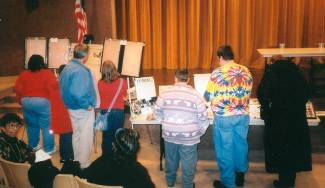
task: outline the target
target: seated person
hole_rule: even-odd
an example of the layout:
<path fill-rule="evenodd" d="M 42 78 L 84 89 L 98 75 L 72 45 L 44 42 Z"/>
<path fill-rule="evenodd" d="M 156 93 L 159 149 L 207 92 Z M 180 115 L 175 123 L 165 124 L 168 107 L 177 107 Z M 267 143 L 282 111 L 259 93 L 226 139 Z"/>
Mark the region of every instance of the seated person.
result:
<path fill-rule="evenodd" d="M 17 139 L 17 135 L 18 131 L 22 125 L 22 122 L 20 117 L 13 113 L 7 113 L 1 118 L 0 123 L 1 132 L 0 135 L 0 157 L 1 157 L 6 160 L 14 162 L 23 163 L 27 161 L 31 163 L 35 160 L 35 155 L 31 148 L 26 145 L 23 141 Z"/>
<path fill-rule="evenodd" d="M 148 173 L 147 169 L 136 160 L 136 155 L 139 148 L 139 135 L 136 131 L 131 129 L 119 128 L 116 132 L 115 136 L 115 140 L 113 143 L 113 149 L 112 153 L 109 153 L 100 157 L 96 160 L 87 168 L 83 169 L 80 175 L 81 178 L 85 178 L 89 182 L 103 185 L 122 186 L 125 188 L 151 188 L 155 187 Z"/>
<path fill-rule="evenodd" d="M 59 174 L 59 169 L 52 165 L 51 156 L 47 153 L 41 149 L 36 152 L 36 157 L 35 162 L 30 168 L 28 172 L 28 178 L 31 185 L 35 188 L 52 188 L 53 186 L 53 182 L 55 178 L 56 175 Z"/>

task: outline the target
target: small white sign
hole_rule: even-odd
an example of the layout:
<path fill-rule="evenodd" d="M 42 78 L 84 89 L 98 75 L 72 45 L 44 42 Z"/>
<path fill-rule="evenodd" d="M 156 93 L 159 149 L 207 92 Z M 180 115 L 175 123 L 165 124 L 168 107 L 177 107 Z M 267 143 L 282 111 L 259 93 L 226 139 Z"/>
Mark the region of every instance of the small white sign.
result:
<path fill-rule="evenodd" d="M 143 77 L 139 78 L 134 78 L 134 82 L 136 90 L 137 99 L 139 100 L 144 99 L 149 100 L 153 97 L 156 97 L 156 93 L 155 86 L 154 78 L 152 77 Z"/>
<path fill-rule="evenodd" d="M 210 73 L 205 73 L 207 74 L 194 74 L 194 86 L 197 91 L 202 95 L 200 96 L 203 96 L 207 87 L 208 82 L 210 78 Z"/>

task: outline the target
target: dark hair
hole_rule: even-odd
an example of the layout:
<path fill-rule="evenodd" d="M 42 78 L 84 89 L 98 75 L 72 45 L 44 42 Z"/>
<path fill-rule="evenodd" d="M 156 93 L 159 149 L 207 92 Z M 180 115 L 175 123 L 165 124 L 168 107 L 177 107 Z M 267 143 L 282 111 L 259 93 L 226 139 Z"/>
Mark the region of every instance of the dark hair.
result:
<path fill-rule="evenodd" d="M 189 78 L 189 74 L 187 69 L 179 69 L 181 70 L 177 70 L 175 71 L 175 75 L 178 80 L 182 82 L 187 82 Z"/>
<path fill-rule="evenodd" d="M 111 82 L 117 79 L 118 77 L 118 73 L 116 67 L 112 61 L 108 60 L 107 60 L 103 63 L 101 71 L 102 75 L 101 80 L 105 81 L 106 82 Z"/>
<path fill-rule="evenodd" d="M 220 46 L 217 51 L 217 55 L 218 57 L 222 57 L 225 60 L 233 60 L 234 58 L 234 54 L 232 49 L 231 46 L 227 45 L 223 45 L 225 46 Z"/>
<path fill-rule="evenodd" d="M 14 113 L 5 113 L 7 114 L 3 115 L 0 121 L 0 125 L 1 127 L 5 127 L 8 124 L 12 122 L 15 122 L 19 124 L 22 124 L 22 121 L 20 117 Z"/>
<path fill-rule="evenodd" d="M 85 44 L 78 44 L 74 47 L 73 56 L 73 57 L 77 59 L 81 59 L 87 56 L 88 54 L 89 49 L 87 45 Z"/>
<path fill-rule="evenodd" d="M 137 131 L 133 129 L 120 128 L 116 131 L 115 136 L 115 141 L 116 153 L 122 156 L 129 157 L 135 157 L 137 152 L 139 148 L 139 135 Z"/>
<path fill-rule="evenodd" d="M 53 186 L 53 182 L 55 178 L 56 175 L 59 174 L 59 169 L 54 166 L 53 165 L 50 159 L 47 160 L 35 163 L 29 168 L 28 173 L 28 178 L 31 185 L 36 188 L 52 188 Z"/>
<path fill-rule="evenodd" d="M 35 72 L 40 70 L 44 68 L 45 68 L 45 64 L 44 59 L 41 55 L 37 55 L 35 54 L 31 56 L 28 62 L 28 68 L 31 72 Z"/>
<path fill-rule="evenodd" d="M 92 42 L 93 40 L 94 42 L 94 36 L 91 34 L 85 34 L 83 38 L 83 43 L 86 44 L 91 44 Z"/>
<path fill-rule="evenodd" d="M 61 74 L 61 73 L 65 67 L 66 65 L 64 63 L 62 66 L 61 64 L 59 68 L 58 69 L 58 73 Z"/>

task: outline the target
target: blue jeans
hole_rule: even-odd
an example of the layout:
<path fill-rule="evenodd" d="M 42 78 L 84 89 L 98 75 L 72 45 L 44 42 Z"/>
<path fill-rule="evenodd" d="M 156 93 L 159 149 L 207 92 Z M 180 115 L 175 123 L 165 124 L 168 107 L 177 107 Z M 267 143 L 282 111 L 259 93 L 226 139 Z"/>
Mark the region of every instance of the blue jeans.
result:
<path fill-rule="evenodd" d="M 118 128 L 122 128 L 124 124 L 124 110 L 116 109 L 112 109 L 109 114 L 107 118 L 108 126 L 108 130 L 102 132 L 102 155 L 112 152 L 112 144 L 115 139 L 115 133 Z"/>
<path fill-rule="evenodd" d="M 73 160 L 74 158 L 73 148 L 72 143 L 72 132 L 68 132 L 70 133 L 66 133 L 60 134 L 59 142 L 60 154 L 61 161 Z"/>
<path fill-rule="evenodd" d="M 168 185 L 174 185 L 176 180 L 178 167 L 179 167 L 179 161 L 181 161 L 182 169 L 182 187 L 185 188 L 192 188 L 193 186 L 193 182 L 194 176 L 196 169 L 197 161 L 198 159 L 197 144 L 193 145 L 188 145 L 176 144 L 168 142 L 165 141 L 165 150 L 166 168 L 165 173 L 166 171 L 166 180 Z"/>
<path fill-rule="evenodd" d="M 53 134 L 51 134 L 49 129 L 50 127 L 50 104 L 48 100 L 44 98 L 36 97 L 25 97 L 21 99 L 22 109 L 27 125 L 27 129 L 28 143 L 32 148 L 37 149 L 38 149 L 39 145 L 40 135 L 40 129 L 42 129 L 42 134 L 44 151 L 50 153 L 54 151 L 54 138 Z"/>
<path fill-rule="evenodd" d="M 248 148 L 247 137 L 249 125 L 249 115 L 237 115 L 235 116 L 214 116 L 213 138 L 216 156 L 220 172 L 220 179 L 222 183 L 226 186 L 231 188 L 235 187 L 235 172 L 246 172 L 248 169 Z"/>

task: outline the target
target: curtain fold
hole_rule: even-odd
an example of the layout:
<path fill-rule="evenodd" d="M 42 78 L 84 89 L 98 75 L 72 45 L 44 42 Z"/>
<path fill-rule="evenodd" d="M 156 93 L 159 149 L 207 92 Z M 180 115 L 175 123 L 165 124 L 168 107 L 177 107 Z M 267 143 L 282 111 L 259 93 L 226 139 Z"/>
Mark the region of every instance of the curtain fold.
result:
<path fill-rule="evenodd" d="M 325 42 L 325 0 L 118 0 L 116 1 L 117 11 L 117 37 L 133 41 L 140 41 L 145 43 L 142 64 L 142 69 L 159 69 L 163 68 L 170 69 L 182 68 L 197 69 L 210 69 L 216 67 L 216 59 L 214 55 L 217 48 L 221 45 L 228 44 L 232 46 L 235 53 L 235 60 L 240 63 L 252 67 L 260 68 L 263 67 L 263 60 L 259 55 L 256 49 L 263 48 L 277 47 L 279 43 L 284 42 L 286 47 L 316 47 L 319 42 Z"/>

